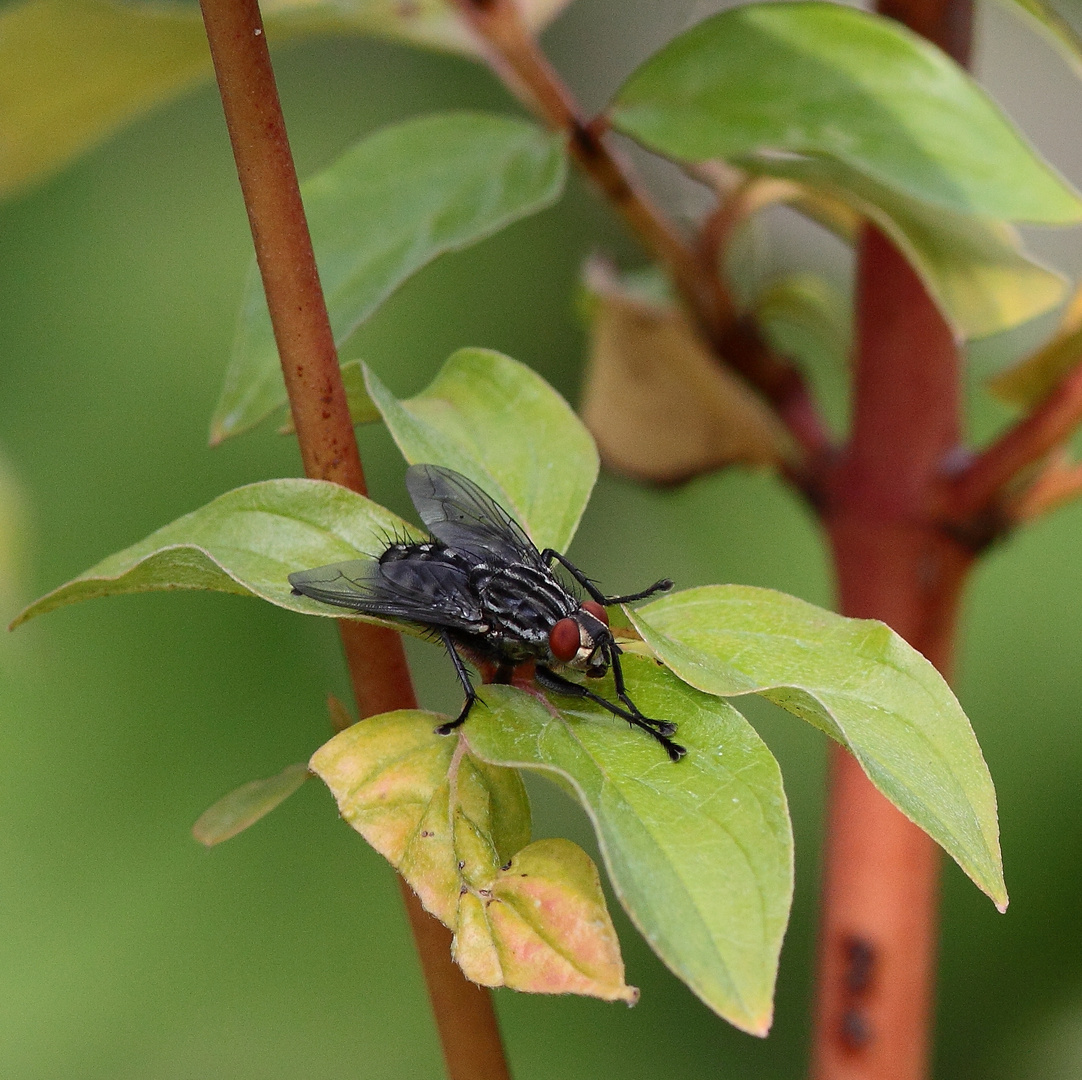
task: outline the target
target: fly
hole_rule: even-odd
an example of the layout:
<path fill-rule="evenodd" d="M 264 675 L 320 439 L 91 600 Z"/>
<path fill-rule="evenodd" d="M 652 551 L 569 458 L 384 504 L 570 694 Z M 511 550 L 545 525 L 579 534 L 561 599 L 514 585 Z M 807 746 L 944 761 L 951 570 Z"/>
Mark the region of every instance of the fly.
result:
<path fill-rule="evenodd" d="M 467 700 L 458 716 L 435 730 L 446 735 L 464 722 L 478 697 L 461 656 L 496 665 L 496 681 L 508 681 L 514 666 L 534 660 L 536 683 L 553 694 L 590 700 L 657 739 L 675 763 L 687 752 L 670 738 L 677 725 L 644 716 L 627 694 L 620 662 L 621 650 L 609 627 L 606 606 L 640 600 L 673 587 L 667 578 L 635 594 L 606 597 L 583 572 L 555 549 L 538 550 L 518 523 L 471 480 L 450 469 L 421 463 L 407 469 L 406 486 L 414 506 L 433 538 L 418 542 L 391 541 L 378 558 L 349 561 L 288 575 L 294 593 L 366 614 L 406 622 L 424 628 L 442 641 L 452 660 Z M 619 706 L 560 674 L 555 665 L 563 665 L 596 679 L 612 668 Z M 560 563 L 590 598 L 580 601 L 553 572 L 554 561 Z"/>

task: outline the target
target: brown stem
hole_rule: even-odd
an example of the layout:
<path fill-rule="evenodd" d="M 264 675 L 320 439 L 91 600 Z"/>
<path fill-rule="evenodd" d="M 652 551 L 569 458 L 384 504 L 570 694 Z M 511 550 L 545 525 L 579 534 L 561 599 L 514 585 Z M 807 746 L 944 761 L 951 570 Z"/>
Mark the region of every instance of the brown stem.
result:
<path fill-rule="evenodd" d="M 203 15 L 306 474 L 335 482 L 363 494 L 367 489 L 347 403 L 278 96 L 257 0 L 201 0 Z M 403 884 L 403 893 L 452 1080 L 503 1080 L 509 1076 L 489 992 L 469 983 L 450 959 L 450 933 L 423 910 L 412 891 Z M 395 708 L 416 708 L 416 701 L 399 634 L 387 629 L 344 619 L 339 626 L 361 718 Z"/>
<path fill-rule="evenodd" d="M 832 479 L 827 520 L 843 614 L 883 619 L 950 677 L 960 596 L 975 553 L 940 527 L 938 497 L 943 459 L 958 445 L 961 409 L 960 359 L 952 334 L 912 268 L 880 233 L 866 226 L 858 257 L 852 439 Z M 814 1080 L 922 1080 L 928 1075 L 937 935 L 938 851 L 931 839 L 889 804 L 845 751 L 832 748 L 812 1065 Z M 969 59 L 973 0 L 880 0 L 878 10 L 924 34 L 963 64 Z"/>
<path fill-rule="evenodd" d="M 868 227 L 859 252 L 852 439 L 833 477 L 827 519 L 843 614 L 885 621 L 948 675 L 950 670 L 958 600 L 974 553 L 938 527 L 933 496 L 943 456 L 957 443 L 959 422 L 959 359 L 953 336 L 914 271 L 883 235 Z M 934 981 L 938 852 L 933 841 L 887 802 L 844 750 L 833 751 L 825 855 L 813 1061 L 815 1080 L 919 1080 L 926 1075 Z"/>
<path fill-rule="evenodd" d="M 617 210 L 650 253 L 666 265 L 687 306 L 720 359 L 733 367 L 769 401 L 807 455 L 808 462 L 789 479 L 816 500 L 819 475 L 829 454 L 830 439 L 809 389 L 796 366 L 772 353 L 752 319 L 740 316 L 714 265 L 689 244 L 649 196 L 627 163 L 619 159 L 605 142 L 604 125 L 588 120 L 521 20 L 513 0 L 453 0 L 488 50 L 494 72 L 553 129 L 567 133 L 571 156 Z"/>

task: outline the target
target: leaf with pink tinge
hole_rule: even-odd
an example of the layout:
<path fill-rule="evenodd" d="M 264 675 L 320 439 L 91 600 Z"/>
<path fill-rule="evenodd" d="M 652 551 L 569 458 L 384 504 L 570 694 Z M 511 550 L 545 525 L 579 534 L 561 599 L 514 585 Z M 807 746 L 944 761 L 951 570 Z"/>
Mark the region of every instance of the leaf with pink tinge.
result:
<path fill-rule="evenodd" d="M 635 1004 L 639 990 L 626 985 L 619 943 L 606 906 L 596 865 L 582 849 L 567 839 L 554 838 L 535 841 L 518 853 L 487 888 L 461 896 L 454 956 L 469 979 L 487 985 L 506 985 L 519 990 L 543 993 L 574 993 Z"/>
<path fill-rule="evenodd" d="M 437 736 L 433 728 L 447 718 L 419 710 L 404 710 L 369 718 L 344 730 L 314 754 L 309 767 L 329 785 L 343 817 L 404 876 L 425 907 L 455 933 L 455 955 L 468 977 L 481 984 L 535 992 L 588 994 L 610 1000 L 634 1000 L 637 992 L 624 984 L 618 942 L 606 910 L 595 867 L 584 852 L 568 841 L 541 841 L 529 845 L 529 804 L 517 770 L 491 765 L 470 754 L 464 739 Z"/>

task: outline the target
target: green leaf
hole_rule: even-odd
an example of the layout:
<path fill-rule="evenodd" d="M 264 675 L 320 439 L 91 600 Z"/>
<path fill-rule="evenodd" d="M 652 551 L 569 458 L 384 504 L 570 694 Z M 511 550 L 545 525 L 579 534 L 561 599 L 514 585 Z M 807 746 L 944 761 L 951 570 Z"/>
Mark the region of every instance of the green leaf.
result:
<path fill-rule="evenodd" d="M 757 693 L 808 721 L 850 749 L 877 788 L 907 816 L 938 842 L 1002 911 L 1007 905 L 999 844 L 995 791 L 970 724 L 946 682 L 928 661 L 883 623 L 843 617 L 782 593 L 748 586 L 716 585 L 682 591 L 631 612 L 632 621 L 658 657 L 685 681 L 708 693 L 727 696 Z"/>
<path fill-rule="evenodd" d="M 213 73 L 197 4 L 98 0 L 25 0 L 0 10 L 0 198 L 62 168 L 73 158 L 156 105 L 176 96 Z M 481 58 L 477 40 L 446 0 L 352 0 L 347 5 L 329 0 L 272 0 L 262 5 L 270 42 L 278 44 L 309 36 L 328 33 L 373 35 Z M 538 32 L 569 0 L 519 0 L 518 6 L 526 22 Z"/>
<path fill-rule="evenodd" d="M 173 9 L 142 10 L 99 0 L 28 0 L 0 10 L 0 196 L 8 195 L 51 173 L 125 123 L 210 74 L 211 62 L 205 36 L 197 11 L 188 16 Z"/>
<path fill-rule="evenodd" d="M 161 528 L 139 543 L 113 555 L 31 604 L 13 620 L 12 629 L 32 617 L 62 606 L 95 597 L 157 590 L 200 589 L 256 596 L 289 610 L 331 617 L 350 617 L 344 609 L 333 609 L 304 597 L 293 595 L 286 576 L 291 572 L 362 557 L 383 550 L 387 535 L 414 535 L 417 531 L 388 510 L 336 484 L 317 480 L 281 479 L 253 484 L 230 491 L 203 507 Z"/>
<path fill-rule="evenodd" d="M 830 167 L 821 161 L 809 158 L 772 162 L 770 174 L 800 182 L 818 196 L 840 201 L 873 221 L 902 251 L 958 333 L 965 337 L 983 337 L 1017 325 L 1049 309 L 1062 299 L 1066 283 L 1059 274 L 1036 263 L 1023 252 L 1014 229 L 1004 222 L 946 211 L 912 199 L 854 175 L 847 186 L 834 181 Z"/>
<path fill-rule="evenodd" d="M 340 344 L 404 282 L 439 255 L 467 247 L 552 204 L 562 192 L 567 165 L 561 137 L 546 133 L 532 123 L 495 115 L 456 113 L 414 119 L 382 130 L 362 140 L 330 167 L 302 184 L 305 207 L 335 338 Z M 211 427 L 212 443 L 250 428 L 287 400 L 259 273 L 252 264 L 244 294 L 235 344 Z"/>
<path fill-rule="evenodd" d="M 844 299 L 826 279 L 813 273 L 794 273 L 779 277 L 768 283 L 755 299 L 755 314 L 770 342 L 780 353 L 793 357 L 810 369 L 846 370 L 852 334 L 851 313 Z"/>
<path fill-rule="evenodd" d="M 501 353 L 481 349 L 462 349 L 451 355 L 429 387 L 413 398 L 398 401 L 369 368 L 365 370 L 368 392 L 408 463 L 433 463 L 450 467 L 472 478 L 521 523 L 538 547 L 567 550 L 595 484 L 599 467 L 597 451 L 590 434 L 564 399 L 536 372 Z"/>
<path fill-rule="evenodd" d="M 1035 152 L 974 81 L 945 54 L 895 21 L 831 3 L 748 4 L 718 14 L 677 37 L 636 71 L 619 92 L 612 111 L 613 124 L 648 147 L 679 160 L 697 162 L 719 159 L 771 175 L 773 162 L 799 155 L 817 158 L 837 182 L 848 185 L 857 177 L 946 211 L 1016 221 L 1067 223 L 1082 220 L 1082 200 Z"/>
<path fill-rule="evenodd" d="M 543 840 L 530 845 L 530 815 L 527 794 L 517 771 L 489 764 L 470 754 L 461 733 L 451 738 L 434 735 L 434 727 L 447 718 L 415 709 L 381 714 L 347 728 L 314 754 L 310 766 L 330 787 L 343 817 L 403 875 L 427 909 L 454 932 L 454 955 L 468 977 L 482 984 L 536 992 L 588 994 L 610 1000 L 634 1000 L 638 993 L 624 984 L 618 942 L 606 909 L 596 869 L 587 855 L 568 840 Z"/>
<path fill-rule="evenodd" d="M 193 825 L 192 832 L 196 840 L 210 847 L 229 839 L 248 828 L 273 810 L 298 789 L 310 775 L 307 763 L 291 764 L 276 776 L 252 781 L 232 791 L 206 810 Z"/>
<path fill-rule="evenodd" d="M 613 887 L 638 928 L 661 958 L 709 1006 L 738 1027 L 762 1036 L 769 1028 L 778 955 L 787 920 L 792 888 L 792 843 L 787 807 L 778 766 L 760 738 L 735 709 L 684 684 L 653 661 L 631 656 L 623 660 L 629 693 L 646 715 L 679 722 L 678 739 L 690 752 L 675 765 L 656 742 L 593 704 L 553 696 L 561 711 L 555 717 L 537 698 L 513 687 L 486 686 L 463 731 L 472 752 L 491 762 L 540 770 L 575 792 L 592 819 Z M 612 698 L 615 689 L 609 677 L 597 691 Z"/>

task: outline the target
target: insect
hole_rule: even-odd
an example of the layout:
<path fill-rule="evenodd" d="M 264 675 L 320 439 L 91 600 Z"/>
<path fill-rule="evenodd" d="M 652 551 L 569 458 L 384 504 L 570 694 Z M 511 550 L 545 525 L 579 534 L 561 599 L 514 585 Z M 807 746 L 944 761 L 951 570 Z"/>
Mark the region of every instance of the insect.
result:
<path fill-rule="evenodd" d="M 473 662 L 495 664 L 497 682 L 508 682 L 515 666 L 534 660 L 536 683 L 556 695 L 588 699 L 654 737 L 675 763 L 687 752 L 669 737 L 676 732 L 675 723 L 645 717 L 627 694 L 620 662 L 621 650 L 609 627 L 605 606 L 639 600 L 673 587 L 666 578 L 636 594 L 606 597 L 587 576 L 557 550 L 539 551 L 519 524 L 471 480 L 451 469 L 420 463 L 407 469 L 406 483 L 412 502 L 433 538 L 418 542 L 393 539 L 378 557 L 334 564 L 288 575 L 293 591 L 321 602 L 417 625 L 442 641 L 452 660 L 467 700 L 457 718 L 435 729 L 445 735 L 465 722 L 478 697 L 460 653 Z M 562 665 L 596 679 L 612 669 L 619 704 L 613 703 L 555 670 Z M 554 572 L 553 562 L 560 563 L 589 597 L 581 601 Z"/>

